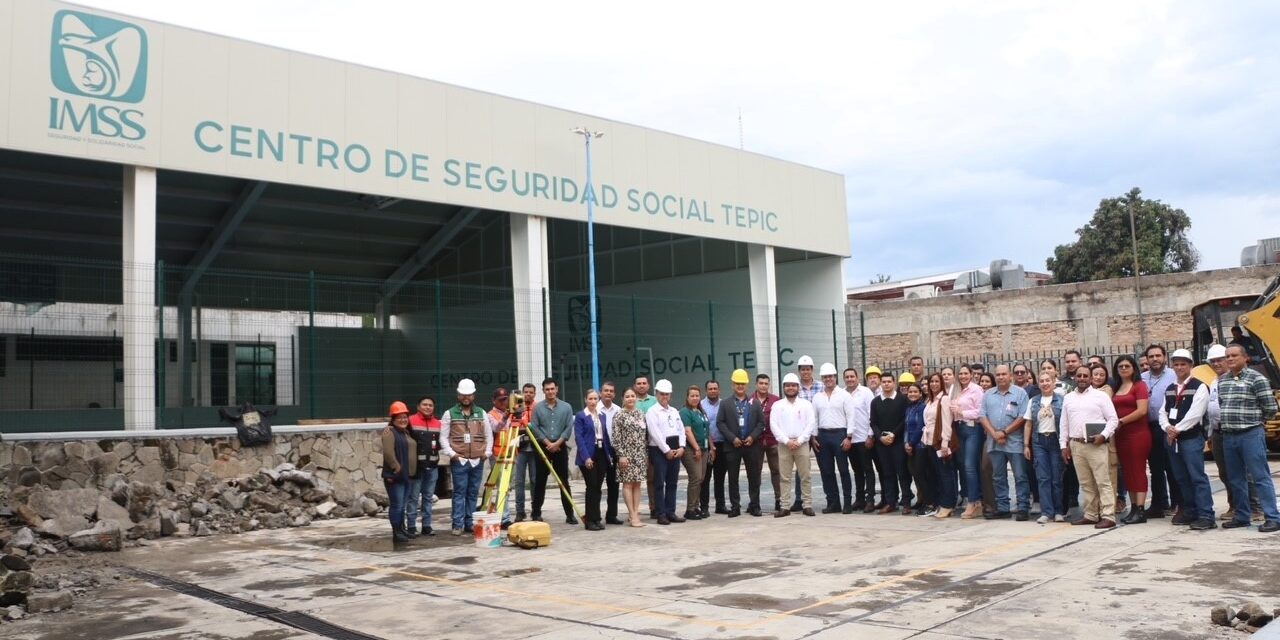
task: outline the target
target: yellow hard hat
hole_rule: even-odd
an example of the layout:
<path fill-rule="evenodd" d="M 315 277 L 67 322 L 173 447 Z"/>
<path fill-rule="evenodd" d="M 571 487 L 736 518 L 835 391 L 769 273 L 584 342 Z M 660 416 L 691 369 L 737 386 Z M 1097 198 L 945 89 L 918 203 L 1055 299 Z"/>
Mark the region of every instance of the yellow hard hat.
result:
<path fill-rule="evenodd" d="M 876 375 L 882 375 L 881 371 L 878 367 L 874 366 L 869 366 L 866 370 L 864 376 Z"/>
<path fill-rule="evenodd" d="M 917 382 L 913 374 L 909 372 L 904 372 L 899 376 L 898 383 L 901 384 L 913 384 Z"/>
<path fill-rule="evenodd" d="M 731 382 L 737 384 L 744 384 L 749 383 L 749 374 L 743 369 L 735 369 L 731 376 Z"/>

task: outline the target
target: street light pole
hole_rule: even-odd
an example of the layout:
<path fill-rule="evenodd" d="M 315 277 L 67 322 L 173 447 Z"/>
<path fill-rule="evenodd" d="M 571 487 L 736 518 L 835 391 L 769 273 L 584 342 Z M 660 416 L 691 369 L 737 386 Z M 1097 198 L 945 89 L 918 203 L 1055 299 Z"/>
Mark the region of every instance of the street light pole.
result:
<path fill-rule="evenodd" d="M 1148 343 L 1144 316 L 1142 308 L 1142 295 L 1140 281 L 1139 258 L 1136 231 L 1136 224 L 1132 196 L 1127 203 L 1128 212 L 1131 228 L 1131 234 L 1133 255 L 1134 281 L 1141 344 L 1140 348 L 1144 349 Z"/>
<path fill-rule="evenodd" d="M 591 144 L 593 138 L 601 138 L 604 132 L 588 130 L 584 127 L 575 127 L 570 132 L 583 136 L 585 142 L 586 164 L 586 184 L 584 188 L 587 202 L 587 230 L 588 240 L 587 253 L 589 273 L 589 301 L 592 383 L 592 388 L 600 390 L 600 365 L 599 360 L 597 302 L 594 245 L 594 219 L 595 191 L 593 186 Z"/>

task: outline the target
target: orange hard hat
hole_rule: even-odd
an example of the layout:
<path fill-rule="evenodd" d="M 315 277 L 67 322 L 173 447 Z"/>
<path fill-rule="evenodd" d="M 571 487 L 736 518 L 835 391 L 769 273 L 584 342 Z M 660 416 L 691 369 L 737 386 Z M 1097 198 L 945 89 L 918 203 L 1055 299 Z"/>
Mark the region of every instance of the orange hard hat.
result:
<path fill-rule="evenodd" d="M 409 414 L 410 411 L 405 403 L 401 401 L 396 401 L 390 404 L 389 415 L 394 416 L 400 414 Z"/>

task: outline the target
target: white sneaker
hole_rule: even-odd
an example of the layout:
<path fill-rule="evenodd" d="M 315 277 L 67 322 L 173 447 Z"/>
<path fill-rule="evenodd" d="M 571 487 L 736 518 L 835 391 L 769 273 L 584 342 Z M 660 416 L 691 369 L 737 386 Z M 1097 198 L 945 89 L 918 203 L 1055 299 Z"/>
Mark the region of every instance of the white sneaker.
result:
<path fill-rule="evenodd" d="M 1059 514 L 1054 516 L 1054 522 L 1061 523 L 1066 522 L 1066 518 L 1063 514 Z"/>
<path fill-rule="evenodd" d="M 1050 518 L 1047 516 L 1043 515 L 1038 518 L 1036 522 L 1039 524 L 1046 524 L 1050 522 Z"/>
<path fill-rule="evenodd" d="M 935 507 L 930 507 L 924 514 L 918 514 L 922 517 L 931 517 L 936 515 L 939 510 Z"/>

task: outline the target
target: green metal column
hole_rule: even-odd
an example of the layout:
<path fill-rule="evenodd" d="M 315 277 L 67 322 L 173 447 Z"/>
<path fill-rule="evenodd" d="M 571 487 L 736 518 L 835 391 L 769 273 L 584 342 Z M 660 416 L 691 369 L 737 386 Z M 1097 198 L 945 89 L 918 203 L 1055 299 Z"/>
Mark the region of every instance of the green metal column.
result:
<path fill-rule="evenodd" d="M 437 279 L 435 283 L 435 297 L 434 304 L 435 336 L 434 340 L 435 350 L 435 378 L 437 382 L 435 393 L 437 400 L 438 408 L 445 406 L 444 399 L 444 391 L 446 387 L 443 377 L 441 353 L 442 349 L 441 342 L 442 291 L 442 283 Z"/>
<path fill-rule="evenodd" d="M 714 336 L 715 332 L 714 327 L 714 303 L 709 299 L 708 304 L 709 338 L 710 350 L 710 359 L 708 363 L 708 368 L 711 374 L 710 379 L 716 379 L 716 375 L 717 369 L 715 365 L 715 340 Z"/>
<path fill-rule="evenodd" d="M 542 316 L 544 327 L 543 333 L 544 351 L 544 377 L 551 377 L 551 372 L 550 342 L 549 337 L 551 329 L 549 318 L 548 307 L 549 294 L 547 287 L 542 287 Z"/>
<path fill-rule="evenodd" d="M 308 277 L 309 295 L 308 320 L 308 393 L 309 415 L 312 419 L 316 418 L 316 399 L 315 376 L 316 359 L 315 342 L 315 327 L 314 320 L 316 305 L 316 287 L 314 271 L 309 271 Z"/>
<path fill-rule="evenodd" d="M 775 306 L 775 334 L 777 342 L 777 349 L 775 356 L 777 367 L 777 379 L 775 389 L 781 393 L 782 385 L 781 381 L 783 376 L 783 365 L 781 361 L 783 349 L 781 335 L 780 312 L 780 306 Z"/>
<path fill-rule="evenodd" d="M 831 313 L 832 339 L 833 343 L 833 363 L 839 370 L 839 364 L 838 360 L 839 354 L 838 346 L 836 310 L 832 308 Z M 839 384 L 844 384 L 841 380 Z"/>
<path fill-rule="evenodd" d="M 156 290 L 155 295 L 158 312 L 158 360 L 155 368 L 157 379 L 156 418 L 156 428 L 164 429 L 164 413 L 166 393 L 166 379 L 167 347 L 164 336 L 164 280 L 165 268 L 163 260 L 158 260 L 156 267 Z"/>

